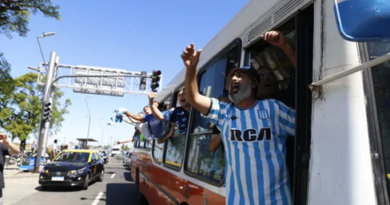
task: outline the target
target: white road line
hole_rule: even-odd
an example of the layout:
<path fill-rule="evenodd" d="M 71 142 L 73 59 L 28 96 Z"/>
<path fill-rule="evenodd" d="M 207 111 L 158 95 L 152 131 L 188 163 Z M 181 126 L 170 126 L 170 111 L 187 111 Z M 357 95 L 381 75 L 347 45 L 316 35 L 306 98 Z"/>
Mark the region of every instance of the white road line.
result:
<path fill-rule="evenodd" d="M 103 194 L 103 192 L 100 192 L 95 199 L 92 204 L 93 205 L 97 205 L 98 204 L 100 199 L 102 198 Z"/>
<path fill-rule="evenodd" d="M 114 178 L 116 174 L 115 172 L 114 174 L 112 174 L 110 178 Z"/>

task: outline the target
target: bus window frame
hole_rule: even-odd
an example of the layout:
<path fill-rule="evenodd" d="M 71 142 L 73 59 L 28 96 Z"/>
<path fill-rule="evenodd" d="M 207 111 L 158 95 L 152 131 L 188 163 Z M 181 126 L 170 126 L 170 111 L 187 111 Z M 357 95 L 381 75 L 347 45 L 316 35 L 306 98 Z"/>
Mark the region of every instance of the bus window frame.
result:
<path fill-rule="evenodd" d="M 387 183 L 385 166 L 384 153 L 382 145 L 382 141 L 378 114 L 374 87 L 374 83 L 371 68 L 362 71 L 363 77 L 363 87 L 366 98 L 366 110 L 368 130 L 369 138 L 371 159 L 374 178 L 374 182 L 376 197 L 378 205 L 382 205 L 389 204 L 390 202 L 389 196 L 387 188 Z M 366 62 L 370 60 L 370 55 L 368 45 L 367 43 L 358 43 L 359 51 L 359 55 L 362 63 Z"/>
<path fill-rule="evenodd" d="M 151 152 L 152 152 L 152 157 L 154 162 L 158 164 L 161 164 L 164 160 L 164 156 L 166 148 L 166 142 L 164 142 L 162 147 L 163 147 L 162 155 L 161 157 L 161 161 L 160 161 L 154 157 L 154 152 L 157 141 L 157 139 L 153 139 L 153 144 Z M 170 106 L 172 106 L 173 102 L 174 92 L 171 92 L 167 97 L 162 100 L 163 104 L 167 99 L 171 98 Z"/>
<path fill-rule="evenodd" d="M 183 155 L 183 160 L 179 167 L 175 166 L 165 163 L 166 158 L 166 154 L 168 146 L 168 144 L 169 138 L 168 140 L 164 142 L 164 149 L 162 158 L 162 162 L 163 166 L 168 168 L 179 172 L 182 169 L 185 159 L 184 159 L 187 147 L 188 131 L 186 135 L 187 136 L 184 136 L 186 141 L 185 142 L 185 146 Z M 181 88 L 184 87 L 184 83 L 183 83 L 176 87 L 176 88 L 172 93 L 170 96 L 172 97 L 171 100 L 171 108 L 176 108 L 177 106 L 178 94 Z M 188 130 L 188 125 L 190 124 L 188 121 L 187 130 Z M 191 107 L 190 110 L 191 112 Z"/>
<path fill-rule="evenodd" d="M 209 184 L 213 185 L 217 187 L 222 187 L 225 183 L 225 179 L 221 180 L 221 182 L 216 182 L 205 178 L 186 170 L 188 163 L 190 140 L 188 139 L 192 136 L 209 134 L 212 134 L 212 131 L 203 132 L 199 133 L 192 133 L 192 127 L 194 120 L 195 109 L 191 106 L 189 118 L 188 129 L 186 140 L 184 158 L 184 162 L 182 166 L 183 168 L 184 174 L 188 176 Z M 200 84 L 201 78 L 203 74 L 207 71 L 208 68 L 220 59 L 230 51 L 236 47 L 238 47 L 238 65 L 241 65 L 241 55 L 243 51 L 242 42 L 241 38 L 238 37 L 231 42 L 220 51 L 203 66 L 199 69 L 199 71 L 197 75 L 197 82 L 199 86 Z"/>

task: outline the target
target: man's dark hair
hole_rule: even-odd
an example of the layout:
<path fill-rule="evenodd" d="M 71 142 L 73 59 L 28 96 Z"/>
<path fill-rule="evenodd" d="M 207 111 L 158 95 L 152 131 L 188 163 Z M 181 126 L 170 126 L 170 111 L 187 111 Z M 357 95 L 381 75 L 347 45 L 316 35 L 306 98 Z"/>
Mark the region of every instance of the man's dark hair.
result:
<path fill-rule="evenodd" d="M 64 149 L 68 149 L 68 145 L 66 145 L 65 144 Z"/>
<path fill-rule="evenodd" d="M 54 143 L 57 143 L 57 140 L 54 140 Z"/>

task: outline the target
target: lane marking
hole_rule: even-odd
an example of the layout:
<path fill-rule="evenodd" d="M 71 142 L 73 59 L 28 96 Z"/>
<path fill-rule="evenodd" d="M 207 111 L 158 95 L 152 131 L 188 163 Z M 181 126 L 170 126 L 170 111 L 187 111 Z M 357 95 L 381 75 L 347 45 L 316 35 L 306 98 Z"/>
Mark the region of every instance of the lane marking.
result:
<path fill-rule="evenodd" d="M 114 174 L 112 174 L 110 178 L 114 178 L 116 174 L 115 172 Z"/>
<path fill-rule="evenodd" d="M 103 192 L 99 192 L 99 193 L 93 202 L 92 205 L 97 205 L 98 204 L 100 199 L 102 198 L 103 194 Z"/>

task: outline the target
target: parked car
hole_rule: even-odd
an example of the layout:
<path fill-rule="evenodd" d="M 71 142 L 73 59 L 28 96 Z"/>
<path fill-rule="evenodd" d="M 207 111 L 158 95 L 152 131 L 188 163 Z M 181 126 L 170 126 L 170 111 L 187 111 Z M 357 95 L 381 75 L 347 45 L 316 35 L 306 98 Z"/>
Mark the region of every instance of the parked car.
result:
<path fill-rule="evenodd" d="M 64 150 L 57 155 L 54 160 L 49 163 L 45 165 L 40 174 L 39 179 L 39 183 L 44 191 L 51 187 L 58 186 L 77 186 L 81 187 L 85 190 L 87 190 L 90 182 L 95 180 L 99 181 L 103 181 L 104 177 L 104 160 L 100 156 L 99 151 L 95 150 Z"/>
<path fill-rule="evenodd" d="M 101 150 L 100 153 L 103 159 L 105 164 L 106 164 L 110 161 L 109 160 L 108 154 L 106 150 Z"/>

